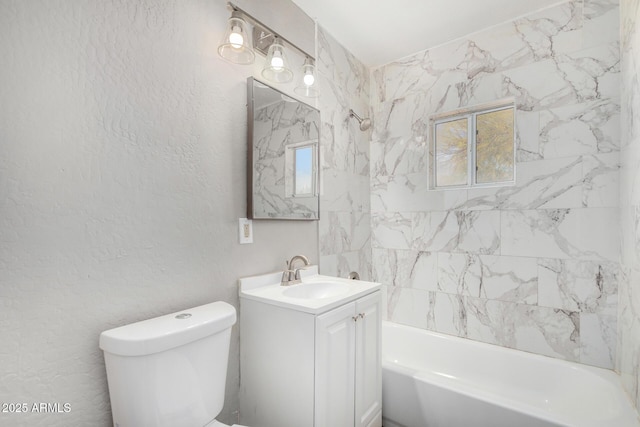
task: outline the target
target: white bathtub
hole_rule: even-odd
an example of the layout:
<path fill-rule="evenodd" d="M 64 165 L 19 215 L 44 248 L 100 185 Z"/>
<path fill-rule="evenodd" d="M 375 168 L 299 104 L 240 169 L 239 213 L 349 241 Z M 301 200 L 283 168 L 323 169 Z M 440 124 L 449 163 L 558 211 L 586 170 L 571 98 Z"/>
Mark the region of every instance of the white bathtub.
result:
<path fill-rule="evenodd" d="M 383 321 L 382 347 L 383 359 L 383 426 L 388 427 L 548 427 L 564 426 L 587 427 L 640 427 L 638 415 L 623 390 L 618 376 L 611 371 L 436 333 Z"/>

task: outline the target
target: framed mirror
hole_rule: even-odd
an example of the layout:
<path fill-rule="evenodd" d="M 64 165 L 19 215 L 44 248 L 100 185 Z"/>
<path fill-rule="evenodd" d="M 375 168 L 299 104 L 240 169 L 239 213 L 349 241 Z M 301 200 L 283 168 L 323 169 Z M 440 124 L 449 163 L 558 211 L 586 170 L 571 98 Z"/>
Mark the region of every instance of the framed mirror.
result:
<path fill-rule="evenodd" d="M 319 193 L 318 189 L 320 113 L 317 109 L 292 98 L 262 82 L 250 77 L 247 85 L 248 103 L 248 175 L 247 179 L 248 189 L 248 219 L 319 220 Z"/>

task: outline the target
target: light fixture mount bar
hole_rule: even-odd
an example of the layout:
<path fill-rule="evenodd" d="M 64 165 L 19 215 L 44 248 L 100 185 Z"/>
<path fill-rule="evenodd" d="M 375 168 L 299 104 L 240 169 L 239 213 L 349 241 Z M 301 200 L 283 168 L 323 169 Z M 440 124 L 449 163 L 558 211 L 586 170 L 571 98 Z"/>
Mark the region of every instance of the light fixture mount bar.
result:
<path fill-rule="evenodd" d="M 268 27 L 248 13 L 230 1 L 226 4 L 234 11 L 240 12 L 253 26 L 253 43 L 254 49 L 266 55 L 269 48 L 276 38 L 282 43 L 283 42 L 290 47 L 295 49 L 303 55 L 315 62 L 315 56 L 309 53 L 304 50 L 280 35 Z"/>
<path fill-rule="evenodd" d="M 268 52 L 269 47 L 272 45 L 276 38 L 275 34 L 266 28 L 262 27 L 258 24 L 254 24 L 253 31 L 253 43 L 254 49 L 266 56 Z"/>

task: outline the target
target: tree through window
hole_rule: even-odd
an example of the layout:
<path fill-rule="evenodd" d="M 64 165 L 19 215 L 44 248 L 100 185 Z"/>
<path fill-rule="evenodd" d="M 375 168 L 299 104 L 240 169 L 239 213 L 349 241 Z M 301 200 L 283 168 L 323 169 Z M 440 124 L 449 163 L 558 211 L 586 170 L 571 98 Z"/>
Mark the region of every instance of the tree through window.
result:
<path fill-rule="evenodd" d="M 511 102 L 506 104 L 488 106 L 442 114 L 432 118 L 432 141 L 431 158 L 432 172 L 431 189 L 513 184 L 515 180 L 515 140 L 514 121 L 515 105 Z"/>

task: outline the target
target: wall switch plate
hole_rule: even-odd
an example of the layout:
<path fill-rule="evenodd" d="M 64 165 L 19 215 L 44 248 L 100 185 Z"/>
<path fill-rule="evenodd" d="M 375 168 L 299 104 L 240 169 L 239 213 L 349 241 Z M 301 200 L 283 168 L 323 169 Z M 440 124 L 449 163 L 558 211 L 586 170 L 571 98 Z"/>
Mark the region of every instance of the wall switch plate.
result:
<path fill-rule="evenodd" d="M 239 218 L 239 243 L 244 244 L 253 243 L 253 233 L 252 220 L 245 218 Z"/>

